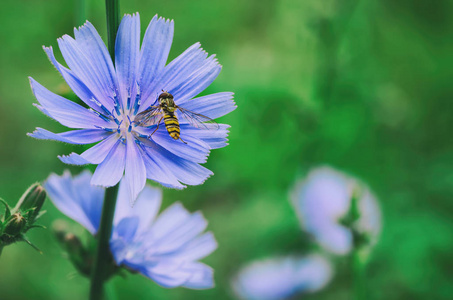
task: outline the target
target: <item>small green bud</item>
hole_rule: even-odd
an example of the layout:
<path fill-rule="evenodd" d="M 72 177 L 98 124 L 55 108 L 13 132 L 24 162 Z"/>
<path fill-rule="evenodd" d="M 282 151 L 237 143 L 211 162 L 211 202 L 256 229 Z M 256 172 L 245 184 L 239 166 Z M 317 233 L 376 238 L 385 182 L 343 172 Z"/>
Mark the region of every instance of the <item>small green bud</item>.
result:
<path fill-rule="evenodd" d="M 66 221 L 62 220 L 57 220 L 53 222 L 52 227 L 53 234 L 54 234 L 58 241 L 58 242 L 63 244 L 66 235 L 70 230 L 69 225 Z"/>
<path fill-rule="evenodd" d="M 7 203 L 2 198 L 0 201 L 5 207 L 5 212 L 2 220 L 0 220 L 0 249 L 3 249 L 3 247 L 20 241 L 25 242 L 41 253 L 42 253 L 37 247 L 28 240 L 25 234 L 32 228 L 45 228 L 43 225 L 34 224 L 35 220 L 42 214 L 41 209 L 46 197 L 46 193 L 43 187 L 38 182 L 29 187 L 16 204 L 15 208 L 11 210 Z"/>
<path fill-rule="evenodd" d="M 89 253 L 78 236 L 68 231 L 69 228 L 66 222 L 60 220 L 56 220 L 53 225 L 53 230 L 54 234 L 61 246 L 66 252 L 69 259 L 78 271 L 82 274 L 88 277 L 90 276 L 92 266 L 93 258 L 92 254 Z"/>
<path fill-rule="evenodd" d="M 42 186 L 38 183 L 35 183 L 28 188 L 22 196 L 14 209 L 14 212 L 22 211 L 23 212 L 28 212 L 28 222 L 33 223 L 39 214 L 40 211 L 46 198 L 46 192 Z"/>
<path fill-rule="evenodd" d="M 27 225 L 27 220 L 20 214 L 22 213 L 15 213 L 9 217 L 5 222 L 4 224 L 3 233 L 6 234 L 10 236 L 16 236 L 21 234 L 26 227 Z"/>

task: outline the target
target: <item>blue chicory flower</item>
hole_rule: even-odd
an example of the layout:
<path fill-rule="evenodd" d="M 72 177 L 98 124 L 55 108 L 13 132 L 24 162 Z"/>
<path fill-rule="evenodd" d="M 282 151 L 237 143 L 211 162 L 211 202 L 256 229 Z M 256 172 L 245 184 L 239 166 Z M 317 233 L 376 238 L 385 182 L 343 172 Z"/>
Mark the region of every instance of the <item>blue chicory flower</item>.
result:
<path fill-rule="evenodd" d="M 238 297 L 245 300 L 276 300 L 287 299 L 300 293 L 310 293 L 321 289 L 329 282 L 332 275 L 332 269 L 330 263 L 323 257 L 319 255 L 310 255 L 305 257 L 282 257 L 253 262 L 241 270 L 232 282 L 233 289 Z"/>
<path fill-rule="evenodd" d="M 136 205 L 132 207 L 125 201 L 117 201 L 110 244 L 110 248 L 116 263 L 138 272 L 151 279 L 162 286 L 170 288 L 180 286 L 193 289 L 206 289 L 214 286 L 212 268 L 198 261 L 217 249 L 216 240 L 211 232 L 203 233 L 207 226 L 207 222 L 200 212 L 190 213 L 179 203 L 175 203 L 158 215 L 161 204 L 162 193 L 160 189 L 146 186 L 139 195 Z M 50 199 L 59 210 L 86 228 L 94 236 L 99 228 L 105 189 L 90 184 L 92 175 L 88 170 L 73 178 L 68 170 L 61 176 L 51 174 L 44 185 Z M 124 197 L 126 192 L 125 186 L 121 182 L 118 199 Z"/>
<path fill-rule="evenodd" d="M 51 92 L 30 77 L 31 87 L 38 102 L 37 107 L 45 114 L 63 125 L 76 130 L 56 134 L 38 127 L 30 136 L 39 139 L 55 140 L 73 144 L 97 144 L 80 154 L 72 153 L 68 156 L 59 156 L 64 163 L 76 165 L 94 164 L 98 165 L 92 179 L 91 184 L 108 187 L 117 184 L 124 176 L 131 201 L 135 200 L 140 191 L 144 188 L 147 177 L 167 187 L 181 189 L 188 185 L 199 185 L 214 173 L 199 164 L 206 161 L 211 149 L 227 146 L 228 125 L 220 124 L 217 129 L 197 128 L 177 110 L 175 115 L 179 118 L 181 135 L 186 144 L 171 137 L 163 124 L 154 134 L 157 125 L 143 126 L 134 121 L 137 115 L 156 103 L 159 94 L 164 90 L 173 95 L 176 105 L 213 119 L 223 116 L 236 108 L 231 92 L 222 92 L 192 99 L 208 87 L 218 75 L 221 69 L 214 55 L 208 56 L 197 42 L 166 66 L 173 36 L 174 22 L 155 16 L 150 22 L 140 47 L 140 19 L 138 14 L 124 16 L 118 30 L 115 47 L 115 67 L 105 45 L 93 25 L 88 22 L 74 31 L 75 39 L 67 35 L 57 40 L 68 69 L 56 61 L 52 47 L 43 47 L 51 62 L 77 96 L 84 102 L 85 106 L 77 104 Z"/>
<path fill-rule="evenodd" d="M 360 216 L 354 225 L 354 229 L 360 233 L 366 235 L 370 246 L 376 243 L 381 229 L 381 216 L 379 206 L 374 196 L 371 192 L 369 188 L 355 179 L 329 167 L 319 167 L 310 171 L 306 179 L 300 182 L 297 186 L 292 196 L 293 203 L 298 214 L 302 227 L 309 233 L 313 235 L 315 239 L 325 250 L 338 255 L 343 255 L 349 253 L 353 246 L 353 232 L 341 222 L 349 213 L 354 192 L 359 191 L 357 202 L 358 211 Z"/>

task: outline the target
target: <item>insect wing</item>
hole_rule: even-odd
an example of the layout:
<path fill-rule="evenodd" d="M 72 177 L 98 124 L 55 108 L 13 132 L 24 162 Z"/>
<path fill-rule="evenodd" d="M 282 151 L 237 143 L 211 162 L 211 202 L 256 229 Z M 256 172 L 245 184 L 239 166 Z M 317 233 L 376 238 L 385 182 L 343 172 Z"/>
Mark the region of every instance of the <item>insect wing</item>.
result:
<path fill-rule="evenodd" d="M 134 122 L 139 126 L 151 126 L 157 124 L 161 117 L 162 113 L 160 106 L 151 106 L 151 107 L 136 115 Z"/>
<path fill-rule="evenodd" d="M 177 108 L 179 109 L 183 118 L 192 126 L 199 129 L 204 129 L 215 130 L 219 129 L 219 124 L 212 119 L 208 117 L 183 108 L 178 106 Z"/>

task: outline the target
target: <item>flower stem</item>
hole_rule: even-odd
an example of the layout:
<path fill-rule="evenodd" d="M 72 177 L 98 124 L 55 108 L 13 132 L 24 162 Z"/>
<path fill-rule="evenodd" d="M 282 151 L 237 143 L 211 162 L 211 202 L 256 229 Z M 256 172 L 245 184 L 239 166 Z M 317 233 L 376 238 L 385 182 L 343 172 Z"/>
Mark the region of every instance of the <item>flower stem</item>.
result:
<path fill-rule="evenodd" d="M 91 275 L 90 300 L 99 300 L 103 298 L 103 286 L 108 277 L 109 264 L 113 263 L 109 248 L 109 242 L 111 235 L 114 215 L 119 184 L 118 185 L 106 189 L 102 212 L 100 225 L 98 233 L 98 243 L 96 251 L 94 263 Z M 108 45 L 109 53 L 114 64 L 115 61 L 115 40 L 119 25 L 119 0 L 106 0 L 106 13 L 108 37 Z"/>
<path fill-rule="evenodd" d="M 359 4 L 360 0 L 351 0 L 343 2 L 345 3 L 339 8 L 338 12 L 335 16 L 327 18 L 321 18 L 318 22 L 319 48 L 319 60 L 317 68 L 318 68 L 315 80 L 313 95 L 314 99 L 321 102 L 327 107 L 331 107 L 332 95 L 334 94 L 335 86 L 338 76 L 338 66 L 340 58 L 340 49 L 349 28 L 350 24 Z"/>
<path fill-rule="evenodd" d="M 108 49 L 113 63 L 115 63 L 115 42 L 118 29 L 119 25 L 119 0 L 106 0 L 106 14 L 107 22 L 108 44 Z"/>
<path fill-rule="evenodd" d="M 87 5 L 86 1 L 88 0 L 78 0 L 76 3 L 76 16 L 77 26 L 80 26 L 84 24 L 86 20 L 86 9 Z"/>
<path fill-rule="evenodd" d="M 111 268 L 109 264 L 113 263 L 109 248 L 109 241 L 112 230 L 112 226 L 115 209 L 118 190 L 118 183 L 116 186 L 106 189 L 105 197 L 102 212 L 101 221 L 97 237 L 98 241 L 94 263 L 91 275 L 90 300 L 100 300 L 103 296 L 103 285 L 109 275 L 107 271 Z"/>
<path fill-rule="evenodd" d="M 354 300 L 361 300 L 366 299 L 365 278 L 365 267 L 366 265 L 361 254 L 361 250 L 356 248 L 352 252 L 352 262 L 351 260 L 353 276 L 354 294 Z"/>

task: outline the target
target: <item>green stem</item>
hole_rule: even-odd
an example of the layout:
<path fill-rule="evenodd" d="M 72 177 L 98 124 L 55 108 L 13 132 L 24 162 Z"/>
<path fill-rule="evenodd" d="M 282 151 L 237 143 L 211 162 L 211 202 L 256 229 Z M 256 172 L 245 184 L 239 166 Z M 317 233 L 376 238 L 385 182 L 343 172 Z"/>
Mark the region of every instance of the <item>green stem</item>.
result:
<path fill-rule="evenodd" d="M 351 22 L 360 0 L 350 0 L 342 4 L 337 15 L 331 18 L 326 18 L 320 19 L 318 25 L 319 44 L 319 59 L 318 68 L 316 76 L 313 94 L 314 99 L 321 102 L 327 107 L 331 107 L 331 99 L 334 92 L 335 85 L 338 75 L 338 65 L 340 48 Z"/>
<path fill-rule="evenodd" d="M 360 252 L 360 249 L 355 248 L 352 252 L 352 263 L 351 261 L 352 267 L 353 276 L 354 294 L 354 298 L 352 299 L 358 300 L 362 300 L 366 299 L 366 290 L 365 286 L 366 282 L 365 273 L 365 268 L 366 264 L 364 263 L 363 258 Z"/>
<path fill-rule="evenodd" d="M 102 212 L 102 216 L 97 238 L 98 240 L 94 263 L 91 275 L 90 300 L 98 300 L 103 298 L 103 286 L 109 275 L 107 271 L 111 269 L 112 259 L 109 248 L 109 242 L 112 230 L 113 219 L 114 215 L 118 190 L 118 184 L 116 186 L 106 189 L 105 197 Z"/>
<path fill-rule="evenodd" d="M 98 241 L 94 263 L 91 275 L 90 300 L 99 300 L 103 298 L 104 291 L 103 286 L 109 275 L 109 271 L 113 262 L 109 247 L 109 240 L 111 236 L 114 215 L 118 190 L 118 183 L 116 186 L 106 189 L 99 230 L 97 235 Z M 108 37 L 108 49 L 113 62 L 114 64 L 115 50 L 115 41 L 117 32 L 119 25 L 119 0 L 106 0 L 106 13 Z"/>
<path fill-rule="evenodd" d="M 119 0 L 106 0 L 106 12 L 107 22 L 108 44 L 108 49 L 113 62 L 115 64 L 115 45 L 116 35 L 118 30 L 119 24 Z"/>
<path fill-rule="evenodd" d="M 77 26 L 80 26 L 84 24 L 87 19 L 86 16 L 86 0 L 78 0 L 76 3 L 76 10 L 77 14 L 76 16 Z"/>

